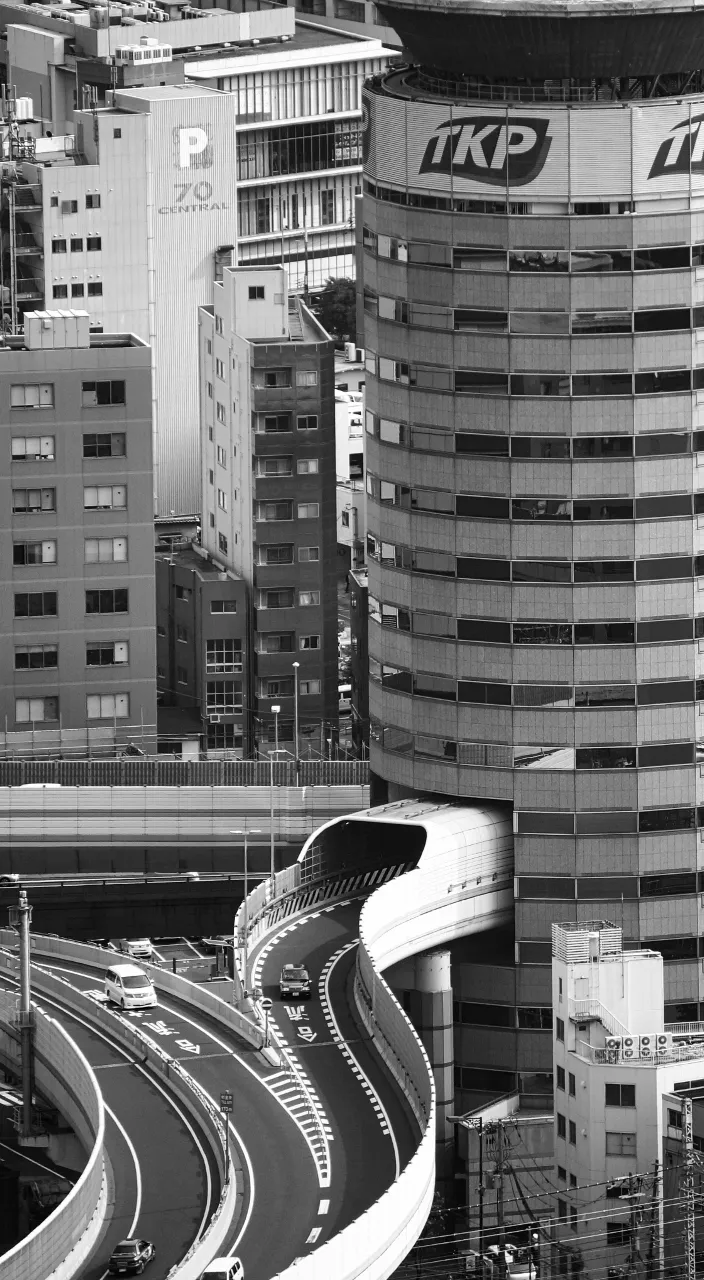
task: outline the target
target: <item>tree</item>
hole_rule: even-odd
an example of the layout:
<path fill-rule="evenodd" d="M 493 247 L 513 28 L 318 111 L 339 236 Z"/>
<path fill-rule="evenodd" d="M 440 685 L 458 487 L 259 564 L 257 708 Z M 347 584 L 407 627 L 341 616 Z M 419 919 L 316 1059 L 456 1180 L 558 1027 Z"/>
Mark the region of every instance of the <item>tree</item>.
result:
<path fill-rule="evenodd" d="M 321 323 L 332 337 L 338 340 L 356 342 L 356 285 L 352 279 L 345 277 L 334 278 L 329 276 L 322 292 L 316 300 L 315 309 Z"/>

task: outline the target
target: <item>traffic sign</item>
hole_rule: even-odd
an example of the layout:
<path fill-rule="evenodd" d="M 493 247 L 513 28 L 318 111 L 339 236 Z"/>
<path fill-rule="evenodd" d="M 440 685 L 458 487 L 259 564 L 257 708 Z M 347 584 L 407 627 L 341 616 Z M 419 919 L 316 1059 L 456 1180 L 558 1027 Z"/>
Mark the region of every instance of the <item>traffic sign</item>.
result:
<path fill-rule="evenodd" d="M 266 1011 L 270 1010 L 273 1006 L 273 1001 L 269 998 L 265 997 L 260 1000 L 260 1006 L 262 1010 Z"/>
<path fill-rule="evenodd" d="M 220 1093 L 220 1109 L 223 1114 L 231 1114 L 233 1111 L 233 1096 L 232 1092 L 226 1091 Z"/>

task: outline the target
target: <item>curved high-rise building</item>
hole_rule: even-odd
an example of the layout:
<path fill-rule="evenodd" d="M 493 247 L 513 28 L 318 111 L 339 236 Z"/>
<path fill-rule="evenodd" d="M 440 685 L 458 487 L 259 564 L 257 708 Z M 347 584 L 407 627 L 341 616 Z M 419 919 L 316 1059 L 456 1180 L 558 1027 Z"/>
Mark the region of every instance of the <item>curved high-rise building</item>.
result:
<path fill-rule="evenodd" d="M 704 994 L 704 869 L 704 783 L 697 755 L 704 709 L 704 291 L 704 74 L 704 13 L 673 2 L 644 4 L 463 0 L 386 0 L 378 5 L 416 60 L 374 79 L 365 94 L 367 152 L 362 237 L 366 356 L 372 770 L 388 783 L 390 797 L 419 793 L 505 802 L 513 807 L 516 869 L 515 1080 L 550 1069 L 550 1038 L 533 1033 L 549 1025 L 550 922 L 607 918 L 623 928 L 626 945 L 657 947 L 665 957 L 667 1018 L 698 1019 Z M 492 1048 L 479 1049 L 480 1067 L 499 1063 Z M 501 1000 L 491 982 L 474 1002 Z"/>

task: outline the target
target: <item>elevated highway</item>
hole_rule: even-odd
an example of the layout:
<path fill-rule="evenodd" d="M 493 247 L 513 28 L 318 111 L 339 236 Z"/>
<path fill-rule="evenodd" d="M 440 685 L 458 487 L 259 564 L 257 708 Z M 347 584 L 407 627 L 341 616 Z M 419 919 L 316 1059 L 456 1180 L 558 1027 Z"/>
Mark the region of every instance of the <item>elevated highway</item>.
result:
<path fill-rule="evenodd" d="M 247 937 L 241 909 L 236 922 L 241 987 L 253 986 L 257 998 L 236 1009 L 209 990 L 157 969 L 158 1010 L 124 1016 L 105 1012 L 99 987 L 109 952 L 49 937 L 34 939 L 38 1000 L 43 1000 L 52 984 L 66 988 L 72 1017 L 78 1013 L 92 1028 L 109 1018 L 145 1056 L 167 1058 L 166 1080 L 173 1085 L 183 1071 L 211 1104 L 225 1088 L 236 1098 L 228 1139 L 238 1170 L 225 1224 L 220 1213 L 220 1243 L 242 1256 L 248 1280 L 357 1280 L 389 1277 L 422 1230 L 433 1196 L 436 1118 L 433 1073 L 421 1043 L 383 978 L 383 969 L 408 954 L 508 920 L 513 909 L 511 823 L 501 812 L 409 802 L 351 815 L 320 827 L 305 844 L 299 862 L 249 894 Z M 173 1245 L 176 1252 L 197 1236 L 196 1214 L 206 1211 L 206 1160 L 197 1168 L 197 1144 L 187 1138 L 184 1151 L 191 1197 Z M 281 1003 L 276 986 L 283 962 L 305 959 L 315 981 L 315 997 L 305 1006 Z M 277 1060 L 262 1054 L 261 992 L 274 1000 L 272 1031 Z M 114 1111 L 125 1066 L 96 1061 L 97 1077 L 110 1079 L 109 1105 Z M 126 1221 L 136 1197 L 125 1172 L 117 1210 Z M 168 1238 L 169 1205 L 161 1222 L 153 1221 L 150 1238 Z M 116 1166 L 129 1164 L 113 1134 Z M 98 1278 L 102 1255 L 96 1255 L 89 1279 Z M 217 1184 L 216 1170 L 210 1165 L 211 1205 Z M 187 1263 L 173 1274 L 190 1280 Z M 0 940 L 6 946 L 13 940 L 6 930 Z"/>

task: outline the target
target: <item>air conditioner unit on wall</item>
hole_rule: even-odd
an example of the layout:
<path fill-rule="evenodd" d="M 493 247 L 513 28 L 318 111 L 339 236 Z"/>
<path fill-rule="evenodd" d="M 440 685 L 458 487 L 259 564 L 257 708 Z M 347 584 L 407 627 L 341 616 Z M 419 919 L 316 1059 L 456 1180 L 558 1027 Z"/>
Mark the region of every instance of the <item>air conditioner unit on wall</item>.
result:
<path fill-rule="evenodd" d="M 656 1046 L 657 1052 L 667 1052 L 671 1050 L 673 1046 L 673 1037 L 671 1033 L 658 1033 L 656 1037 Z"/>
<path fill-rule="evenodd" d="M 623 1036 L 623 1057 L 629 1059 L 638 1058 L 640 1055 L 640 1037 L 636 1036 Z"/>

